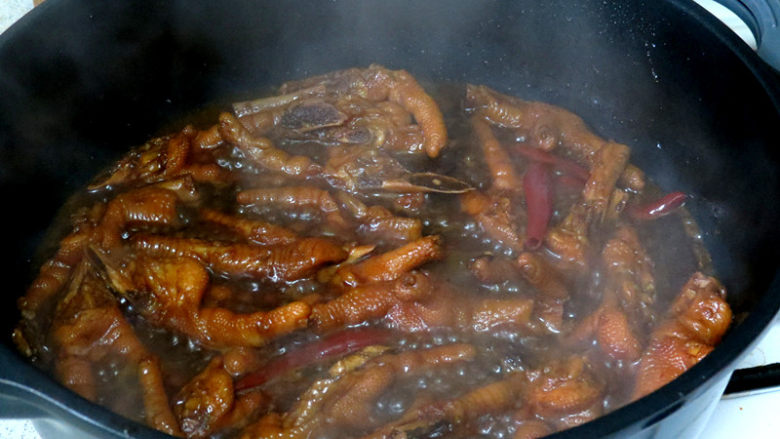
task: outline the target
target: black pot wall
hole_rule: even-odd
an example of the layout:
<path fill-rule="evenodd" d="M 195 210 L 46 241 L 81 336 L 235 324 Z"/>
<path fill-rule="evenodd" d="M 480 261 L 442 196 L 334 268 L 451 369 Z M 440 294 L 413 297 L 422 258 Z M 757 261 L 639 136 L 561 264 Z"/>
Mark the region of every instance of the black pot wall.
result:
<path fill-rule="evenodd" d="M 105 433 L 128 429 L 143 437 L 157 434 L 85 402 L 34 370 L 15 354 L 9 335 L 18 317 L 15 304 L 38 268 L 30 265 L 45 229 L 63 201 L 124 151 L 180 121 L 195 108 L 246 98 L 283 81 L 343 68 L 378 63 L 407 70 L 424 80 L 484 83 L 508 93 L 561 105 L 581 115 L 597 133 L 633 146 L 632 159 L 664 188 L 688 191 L 696 196 L 688 206 L 702 227 L 718 273 L 728 287 L 738 321 L 720 348 L 680 379 L 655 394 L 588 425 L 563 434 L 574 436 L 615 433 L 647 435 L 674 432 L 680 421 L 701 413 L 719 394 L 736 360 L 755 340 L 779 308 L 780 284 L 776 279 L 778 254 L 778 159 L 776 127 L 780 126 L 778 78 L 727 30 L 694 4 L 681 0 L 651 1 L 358 1 L 214 2 L 189 0 L 134 2 L 48 0 L 0 37 L 0 192 L 7 207 L 2 219 L 6 231 L 1 268 L 5 285 L 1 309 L 0 390 L 7 395 L 33 388 L 39 393 L 32 404 Z"/>

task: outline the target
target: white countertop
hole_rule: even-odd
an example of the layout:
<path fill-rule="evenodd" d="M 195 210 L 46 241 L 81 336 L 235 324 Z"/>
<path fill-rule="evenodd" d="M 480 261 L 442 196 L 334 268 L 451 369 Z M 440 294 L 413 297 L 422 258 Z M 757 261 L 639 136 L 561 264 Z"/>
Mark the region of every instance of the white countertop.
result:
<path fill-rule="evenodd" d="M 780 437 L 780 417 L 777 412 L 780 407 L 780 387 L 744 394 L 724 397 L 717 405 L 710 421 L 700 437 L 709 439 L 758 438 Z M 776 322 L 766 337 L 754 351 L 740 364 L 740 368 L 780 362 L 780 323 Z M 755 40 L 745 25 L 735 15 L 712 0 L 694 0 L 723 21 L 750 45 L 755 48 Z M 0 33 L 33 7 L 32 0 L 0 0 Z M 17 439 L 40 439 L 30 420 L 0 420 L 0 438 Z"/>

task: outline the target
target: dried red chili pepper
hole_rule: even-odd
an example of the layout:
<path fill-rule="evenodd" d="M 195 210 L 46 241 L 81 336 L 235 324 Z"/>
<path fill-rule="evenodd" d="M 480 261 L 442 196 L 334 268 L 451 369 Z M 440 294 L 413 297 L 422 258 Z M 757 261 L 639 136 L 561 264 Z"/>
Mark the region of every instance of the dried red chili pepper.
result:
<path fill-rule="evenodd" d="M 386 343 L 390 338 L 391 333 L 385 330 L 373 328 L 360 328 L 362 329 L 344 331 L 304 346 L 294 351 L 277 358 L 268 363 L 259 370 L 245 376 L 236 382 L 234 387 L 237 392 L 257 387 L 274 378 L 288 371 L 323 360 L 353 353 L 368 346 Z"/>
<path fill-rule="evenodd" d="M 557 156 L 541 149 L 519 145 L 515 145 L 514 150 L 523 156 L 534 162 L 544 163 L 552 166 L 563 173 L 571 175 L 585 181 L 589 179 L 589 171 L 584 167 L 571 160 Z"/>
<path fill-rule="evenodd" d="M 549 221 L 552 215 L 552 200 L 551 173 L 548 165 L 537 162 L 532 162 L 529 166 L 523 178 L 523 187 L 527 209 L 527 221 L 525 246 L 531 249 L 536 249 L 540 247 L 546 232 Z"/>
<path fill-rule="evenodd" d="M 640 206 L 634 205 L 627 208 L 626 212 L 630 218 L 637 220 L 653 220 L 669 214 L 683 205 L 687 199 L 687 195 L 681 192 L 673 192 L 663 197 L 656 201 Z"/>

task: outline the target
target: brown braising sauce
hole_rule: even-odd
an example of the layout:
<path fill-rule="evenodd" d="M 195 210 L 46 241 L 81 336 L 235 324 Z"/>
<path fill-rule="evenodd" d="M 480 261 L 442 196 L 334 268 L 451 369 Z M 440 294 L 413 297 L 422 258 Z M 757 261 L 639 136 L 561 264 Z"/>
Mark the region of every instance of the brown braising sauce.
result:
<path fill-rule="evenodd" d="M 67 231 L 18 306 L 23 316 L 13 336 L 22 352 L 76 393 L 123 415 L 175 436 L 243 438 L 426 438 L 441 437 L 534 438 L 579 425 L 647 394 L 680 375 L 714 348 L 731 323 L 731 312 L 699 242 L 689 235 L 690 221 L 679 208 L 687 196 L 679 193 L 665 194 L 645 181 L 643 172 L 630 163 L 629 147 L 599 137 L 577 116 L 559 107 L 505 95 L 481 85 L 441 85 L 424 89 L 409 73 L 371 66 L 285 83 L 272 96 L 236 104 L 209 125 L 187 127 L 134 149 L 75 198 L 61 222 Z"/>

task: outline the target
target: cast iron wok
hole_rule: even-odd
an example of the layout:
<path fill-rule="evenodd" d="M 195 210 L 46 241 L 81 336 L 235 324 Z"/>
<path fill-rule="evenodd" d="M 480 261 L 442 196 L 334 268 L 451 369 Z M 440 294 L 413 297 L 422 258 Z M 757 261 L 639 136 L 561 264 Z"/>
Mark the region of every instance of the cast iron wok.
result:
<path fill-rule="evenodd" d="M 373 62 L 408 70 L 423 80 L 483 83 L 508 93 L 561 105 L 581 115 L 596 132 L 632 146 L 632 159 L 665 190 L 682 190 L 695 195 L 688 207 L 700 225 L 719 277 L 726 283 L 737 320 L 719 348 L 679 379 L 649 396 L 586 425 L 561 433 L 560 437 L 621 435 L 676 437 L 694 434 L 723 390 L 737 360 L 755 343 L 780 307 L 780 279 L 777 274 L 779 201 L 777 131 L 780 126 L 778 77 L 723 26 L 692 3 L 683 0 L 649 1 L 382 1 L 211 2 L 194 0 L 131 2 L 49 0 L 0 36 L 0 195 L 3 238 L 0 367 L 0 411 L 4 416 L 51 417 L 101 437 L 165 437 L 145 427 L 124 419 L 69 392 L 18 355 L 8 336 L 19 316 L 14 303 L 36 273 L 33 258 L 46 226 L 67 197 L 123 152 L 204 105 L 251 97 L 259 90 L 290 79 Z"/>

